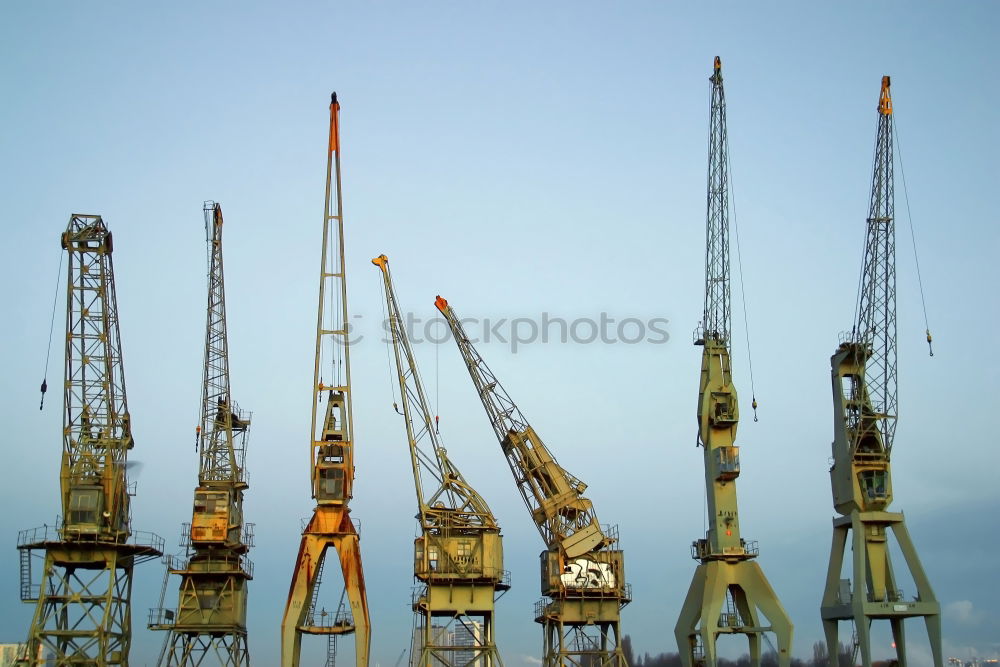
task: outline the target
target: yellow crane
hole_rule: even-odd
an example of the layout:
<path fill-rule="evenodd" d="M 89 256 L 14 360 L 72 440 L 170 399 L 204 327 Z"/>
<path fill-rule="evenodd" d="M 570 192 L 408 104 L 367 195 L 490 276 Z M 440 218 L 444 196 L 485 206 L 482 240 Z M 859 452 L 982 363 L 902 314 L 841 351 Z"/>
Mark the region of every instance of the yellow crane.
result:
<path fill-rule="evenodd" d="M 342 206 L 339 125 L 339 104 L 335 93 L 331 96 L 326 191 L 324 212 L 312 404 L 310 472 L 311 493 L 317 504 L 303 531 L 281 627 L 281 667 L 299 667 L 302 635 L 333 635 L 354 634 L 356 666 L 367 667 L 370 647 L 370 620 L 357 530 L 350 516 L 349 502 L 353 495 L 354 467 L 354 437 L 352 415 L 349 335 Z M 316 600 L 329 547 L 334 549 L 339 557 L 345 593 L 349 603 L 349 614 L 316 617 Z"/>
<path fill-rule="evenodd" d="M 446 300 L 438 296 L 435 304 L 447 322 L 505 456 L 520 493 L 547 548 L 540 554 L 542 600 L 535 605 L 535 621 L 543 626 L 543 666 L 582 665 L 627 667 L 621 645 L 620 611 L 631 599 L 631 590 L 625 579 L 623 550 L 615 548 L 618 542 L 617 526 L 601 526 L 590 500 L 584 496 L 587 485 L 562 468 L 494 375 L 470 341 L 460 320 Z"/>
<path fill-rule="evenodd" d="M 73 214 L 60 242 L 68 255 L 62 454 L 60 476 L 61 518 L 54 524 L 19 532 L 22 601 L 36 603 L 25 653 L 18 662 L 30 665 L 128 665 L 131 642 L 131 593 L 134 565 L 162 555 L 163 540 L 156 535 L 132 530 L 131 499 L 135 491 L 127 476 L 128 452 L 135 446 L 127 401 L 112 256 L 113 237 L 100 215 Z M 44 565 L 40 585 L 32 582 L 33 551 L 44 551 Z"/>
<path fill-rule="evenodd" d="M 421 667 L 465 666 L 502 667 L 502 661 L 495 642 L 494 607 L 496 598 L 509 589 L 509 575 L 503 568 L 502 539 L 499 526 L 487 503 L 465 479 L 442 446 L 435 419 L 432 415 L 398 305 L 387 257 L 383 254 L 371 261 L 381 270 L 401 402 L 393 407 L 404 419 L 415 486 L 421 534 L 414 542 L 414 577 L 421 585 L 412 600 L 416 629 L 411 664 Z"/>
<path fill-rule="evenodd" d="M 692 558 L 699 561 L 675 628 L 675 637 L 684 667 L 698 663 L 713 667 L 717 664 L 716 641 L 720 634 L 742 634 L 748 638 L 751 665 L 761 665 L 761 639 L 770 631 L 777 637 L 778 664 L 782 667 L 790 665 L 793 625 L 756 560 L 758 553 L 756 542 L 749 542 L 741 536 L 736 486 L 740 471 L 739 448 L 735 443 L 739 418 L 738 398 L 733 379 L 730 351 L 731 300 L 729 246 L 729 199 L 728 146 L 721 62 L 716 56 L 712 77 L 706 237 L 706 282 L 703 320 L 695 336 L 695 344 L 703 347 L 697 412 L 699 445 L 703 447 L 708 519 L 707 535 L 692 544 Z"/>
<path fill-rule="evenodd" d="M 183 536 L 186 552 L 181 559 L 168 558 L 168 571 L 181 577 L 177 610 L 160 607 L 151 611 L 149 629 L 169 631 L 158 664 L 162 667 L 197 667 L 211 662 L 229 667 L 247 667 L 250 663 L 246 621 L 248 580 L 252 579 L 253 566 L 246 554 L 252 545 L 253 524 L 244 522 L 243 509 L 244 494 L 249 485 L 245 473 L 245 457 L 250 415 L 240 409 L 231 397 L 230 384 L 222 243 L 223 219 L 221 204 L 209 201 L 203 204 L 209 259 L 207 317 L 200 418 L 196 432 L 199 454 L 198 486 L 195 490 L 191 524 L 185 524 Z"/>
<path fill-rule="evenodd" d="M 890 458 L 893 446 L 897 415 L 897 380 L 893 144 L 893 116 L 889 76 L 882 77 L 878 108 L 878 125 L 864 256 L 854 327 L 830 358 L 834 411 L 833 465 L 830 470 L 834 505 L 838 515 L 833 521 L 833 540 L 821 610 L 831 667 L 836 667 L 839 621 L 853 621 L 855 631 L 853 642 L 855 657 L 860 650 L 862 667 L 871 667 L 870 623 L 876 619 L 889 620 L 899 666 L 906 667 L 905 618 L 924 617 L 934 667 L 942 667 L 940 607 L 907 529 L 902 512 L 888 512 L 892 497 Z M 898 588 L 889 548 L 889 535 L 894 536 L 917 590 L 911 599 Z M 847 539 L 851 534 L 850 578 L 841 579 Z"/>

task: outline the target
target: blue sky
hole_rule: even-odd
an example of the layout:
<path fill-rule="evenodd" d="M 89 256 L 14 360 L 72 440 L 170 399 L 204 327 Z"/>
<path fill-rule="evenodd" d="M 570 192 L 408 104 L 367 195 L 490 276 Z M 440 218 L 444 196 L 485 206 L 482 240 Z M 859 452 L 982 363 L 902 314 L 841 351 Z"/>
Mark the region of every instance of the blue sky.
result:
<path fill-rule="evenodd" d="M 760 542 L 760 562 L 796 624 L 795 654 L 808 656 L 821 633 L 818 610 L 831 533 L 829 357 L 852 315 L 863 239 L 880 77 L 889 74 L 936 355 L 928 359 L 901 184 L 897 185 L 901 410 L 894 457 L 895 509 L 902 509 L 944 609 L 948 655 L 996 655 L 1000 610 L 989 583 L 997 578 L 997 492 L 991 417 L 998 407 L 992 380 L 1000 369 L 990 346 L 997 328 L 996 91 L 998 5 L 986 2 L 787 3 L 493 2 L 80 3 L 4 3 L 0 8 L 0 187 L 11 284 L 3 343 L 8 352 L 0 405 L 9 481 L 0 487 L 0 532 L 11 546 L 0 553 L 0 641 L 24 640 L 32 609 L 18 601 L 15 531 L 51 521 L 58 512 L 59 413 L 56 393 L 43 413 L 36 409 L 59 253 L 58 236 L 72 212 L 102 214 L 113 232 L 126 375 L 140 467 L 133 525 L 175 541 L 189 511 L 197 464 L 191 445 L 197 416 L 204 320 L 203 199 L 223 205 L 233 394 L 253 414 L 247 518 L 258 523 L 249 629 L 255 665 L 277 664 L 278 627 L 298 541 L 299 520 L 312 510 L 307 486 L 309 404 L 329 92 L 341 96 L 350 307 L 366 337 L 354 350 L 358 482 L 352 511 L 362 524 L 362 547 L 374 625 L 373 661 L 390 666 L 408 642 L 414 502 L 402 423 L 393 418 L 385 348 L 379 341 L 380 285 L 370 257 L 389 255 L 402 307 L 431 318 L 436 293 L 468 317 L 667 318 L 666 344 L 531 344 L 516 351 L 497 341 L 480 350 L 564 466 L 585 481 L 602 521 L 619 524 L 636 601 L 624 611 L 624 628 L 640 652 L 674 650 L 671 632 L 694 567 L 687 550 L 704 529 L 702 463 L 694 444 L 699 350 L 689 344 L 702 304 L 706 146 L 711 58 L 723 57 L 737 221 L 740 231 L 760 423 L 748 420 L 750 391 L 739 326 L 736 373 L 743 400 L 741 503 L 743 533 Z M 456 350 L 416 346 L 450 454 L 499 515 L 514 587 L 498 604 L 498 637 L 507 665 L 534 664 L 541 650 L 540 631 L 530 619 L 541 542 L 527 517 Z M 162 569 L 147 563 L 135 576 L 133 665 L 153 664 L 162 637 L 144 629 L 145 609 L 156 605 Z M 922 628 L 914 622 L 909 633 L 917 665 L 924 664 Z M 61 373 L 57 345 L 48 380 Z"/>

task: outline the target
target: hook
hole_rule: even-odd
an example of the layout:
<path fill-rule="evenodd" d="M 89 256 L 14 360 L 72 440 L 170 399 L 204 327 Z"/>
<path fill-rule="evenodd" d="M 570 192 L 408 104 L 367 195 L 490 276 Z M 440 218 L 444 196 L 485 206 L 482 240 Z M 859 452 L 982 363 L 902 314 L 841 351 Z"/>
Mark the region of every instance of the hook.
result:
<path fill-rule="evenodd" d="M 753 421 L 758 422 L 757 410 L 758 404 L 755 397 L 756 396 L 752 397 L 752 402 L 751 406 L 754 412 L 754 417 Z"/>
<path fill-rule="evenodd" d="M 39 407 L 39 411 L 43 409 L 44 401 L 45 394 L 47 390 L 47 383 L 44 377 L 41 386 L 41 398 Z"/>
<path fill-rule="evenodd" d="M 931 333 L 928 328 L 926 331 L 926 339 L 928 344 L 929 350 L 929 356 L 933 357 L 934 355 L 932 345 L 932 337 Z"/>

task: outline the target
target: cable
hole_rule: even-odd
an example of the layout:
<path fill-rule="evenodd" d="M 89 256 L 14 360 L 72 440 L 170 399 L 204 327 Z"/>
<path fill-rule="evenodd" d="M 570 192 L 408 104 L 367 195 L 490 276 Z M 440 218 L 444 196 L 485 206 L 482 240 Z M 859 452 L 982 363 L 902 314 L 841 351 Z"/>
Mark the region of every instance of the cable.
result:
<path fill-rule="evenodd" d="M 440 336 L 436 336 L 434 344 L 435 348 L 435 432 L 439 434 L 438 428 L 439 424 L 440 407 L 439 354 L 441 342 Z M 436 317 L 436 334 L 440 333 L 441 317 Z"/>
<path fill-rule="evenodd" d="M 385 329 L 388 335 L 384 340 L 387 362 L 387 371 L 391 394 L 393 401 L 393 408 L 398 414 L 399 410 L 395 392 L 395 382 L 392 376 L 393 364 L 390 354 L 390 345 L 394 336 L 393 329 L 393 324 L 387 314 L 387 312 L 385 300 L 380 300 L 380 305 L 384 324 L 383 329 Z M 383 283 L 383 288 L 386 292 L 386 299 L 391 298 L 391 295 Z"/>
<path fill-rule="evenodd" d="M 340 291 L 341 284 L 336 280 L 330 280 L 327 284 L 329 291 L 329 306 L 330 312 L 329 319 L 331 331 L 337 332 L 339 322 L 341 331 L 346 331 L 347 323 L 342 321 L 342 311 L 340 307 Z M 336 340 L 338 334 L 332 333 L 329 338 L 332 346 L 331 353 L 331 376 L 335 381 L 335 385 L 339 387 L 343 385 L 341 374 L 341 368 L 340 361 L 342 350 L 339 346 L 346 344 L 345 335 L 341 334 L 341 341 Z M 338 235 L 331 234 L 333 246 L 337 249 L 337 256 L 330 256 L 330 267 L 327 272 L 333 276 L 339 272 L 339 281 L 344 280 L 342 261 L 343 257 Z"/>
<path fill-rule="evenodd" d="M 59 290 L 59 282 L 61 275 L 61 269 L 63 261 L 63 253 L 60 251 L 60 258 L 57 273 L 56 287 L 53 299 L 52 313 L 50 319 L 50 327 L 43 380 L 40 387 L 41 395 L 39 410 L 43 410 L 45 394 L 47 390 L 47 373 L 49 365 L 51 350 L 52 339 L 54 328 L 54 320 L 58 298 Z"/>
<path fill-rule="evenodd" d="M 863 342 L 867 341 L 869 331 L 858 331 L 858 325 L 860 322 L 862 296 L 868 257 L 868 233 L 866 228 L 866 233 L 864 241 L 862 245 L 862 260 L 859 275 L 855 306 L 854 317 L 851 330 L 852 334 L 852 341 L 857 342 Z M 879 150 L 879 138 L 877 135 L 873 152 L 872 164 L 873 173 L 877 169 Z M 872 186 L 874 189 L 874 175 Z"/>
<path fill-rule="evenodd" d="M 934 357 L 932 345 L 932 336 L 930 331 L 924 292 L 920 268 L 919 260 L 916 247 L 915 234 L 912 222 L 912 218 L 907 189 L 898 130 L 893 115 L 892 120 L 892 127 L 895 137 L 896 149 L 904 190 L 904 199 L 906 204 L 908 225 L 910 230 L 911 240 L 913 250 L 919 289 L 925 325 L 926 338 L 929 350 L 929 356 Z"/>
<path fill-rule="evenodd" d="M 742 268 L 741 252 L 736 210 L 735 198 L 733 194 L 733 182 L 730 152 L 727 133 L 726 140 L 726 165 L 730 187 L 729 199 L 732 210 L 732 219 L 735 235 L 737 254 L 737 262 L 746 340 L 746 347 L 752 399 L 751 406 L 754 413 L 754 422 L 758 422 L 757 409 L 758 405 L 755 395 L 755 388 L 752 361 L 750 336 L 747 311 L 745 290 L 744 286 Z"/>

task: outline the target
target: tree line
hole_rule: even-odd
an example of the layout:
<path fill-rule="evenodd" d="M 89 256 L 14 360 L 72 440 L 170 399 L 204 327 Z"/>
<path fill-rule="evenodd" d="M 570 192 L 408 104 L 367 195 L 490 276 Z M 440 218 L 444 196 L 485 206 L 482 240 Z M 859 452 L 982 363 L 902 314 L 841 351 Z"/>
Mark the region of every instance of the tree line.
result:
<path fill-rule="evenodd" d="M 683 667 L 679 653 L 669 652 L 652 655 L 647 652 L 638 656 L 633 647 L 631 637 L 626 634 L 622 641 L 622 648 L 627 664 L 631 667 Z M 792 657 L 791 667 L 829 667 L 829 656 L 825 642 L 815 642 L 813 646 L 811 658 L 804 659 Z M 849 644 L 840 643 L 838 654 L 838 667 L 854 667 L 853 649 Z M 717 662 L 718 667 L 750 667 L 750 654 L 746 654 L 734 660 L 719 658 Z M 766 651 L 761 658 L 761 667 L 777 667 L 778 661 L 776 651 Z M 895 667 L 896 661 L 894 660 L 872 662 L 874 667 Z"/>

